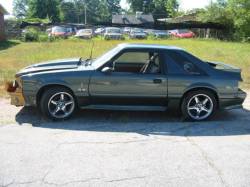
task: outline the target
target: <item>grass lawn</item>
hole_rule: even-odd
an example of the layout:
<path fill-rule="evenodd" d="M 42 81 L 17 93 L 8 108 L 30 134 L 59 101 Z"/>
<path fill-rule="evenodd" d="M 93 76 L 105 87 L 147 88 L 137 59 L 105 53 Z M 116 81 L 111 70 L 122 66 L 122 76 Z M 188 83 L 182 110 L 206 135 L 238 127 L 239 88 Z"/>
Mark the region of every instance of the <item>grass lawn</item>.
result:
<path fill-rule="evenodd" d="M 4 89 L 4 81 L 13 79 L 16 72 L 20 69 L 28 65 L 48 60 L 73 57 L 82 57 L 87 58 L 90 54 L 90 50 L 92 45 L 92 41 L 76 40 L 63 40 L 50 43 L 23 43 L 16 41 L 0 42 L 0 96 L 6 96 Z M 145 43 L 149 43 L 169 45 L 179 46 L 187 50 L 202 59 L 210 61 L 218 61 L 234 65 L 242 68 L 242 75 L 245 83 L 250 87 L 250 44 L 244 43 L 225 42 L 214 40 L 183 39 L 153 40 L 137 40 L 115 41 L 107 41 L 96 39 L 93 52 L 93 57 L 96 57 L 118 44 L 122 42 Z"/>

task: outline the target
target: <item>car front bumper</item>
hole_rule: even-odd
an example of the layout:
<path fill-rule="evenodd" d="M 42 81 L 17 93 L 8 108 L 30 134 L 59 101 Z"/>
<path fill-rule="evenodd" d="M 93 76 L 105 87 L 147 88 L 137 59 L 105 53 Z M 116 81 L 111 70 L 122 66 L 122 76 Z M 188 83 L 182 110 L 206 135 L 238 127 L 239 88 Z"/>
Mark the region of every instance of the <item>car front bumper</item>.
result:
<path fill-rule="evenodd" d="M 234 109 L 243 108 L 243 103 L 246 98 L 247 95 L 246 92 L 245 92 L 240 89 L 239 88 L 237 95 L 236 93 L 235 97 L 231 98 L 226 98 L 220 99 L 220 108 L 228 110 Z"/>
<path fill-rule="evenodd" d="M 6 90 L 9 95 L 10 95 L 11 101 L 11 105 L 20 106 L 25 106 L 25 101 L 22 90 L 21 88 L 16 86 L 14 83 L 9 82 L 7 83 L 6 84 Z"/>

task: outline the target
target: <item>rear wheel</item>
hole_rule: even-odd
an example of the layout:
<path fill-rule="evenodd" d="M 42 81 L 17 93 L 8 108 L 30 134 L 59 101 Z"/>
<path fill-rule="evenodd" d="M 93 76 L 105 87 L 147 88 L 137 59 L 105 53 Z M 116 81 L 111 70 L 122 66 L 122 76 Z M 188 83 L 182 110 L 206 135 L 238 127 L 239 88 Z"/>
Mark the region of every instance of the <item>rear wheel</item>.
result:
<path fill-rule="evenodd" d="M 75 100 L 73 94 L 68 89 L 61 87 L 57 87 L 55 88 L 51 88 L 46 91 L 45 92 L 42 97 L 41 100 L 40 104 L 40 108 L 44 116 L 51 119 L 56 120 L 62 120 L 71 117 L 75 110 L 76 106 Z"/>
<path fill-rule="evenodd" d="M 214 113 L 217 107 L 217 103 L 214 94 L 209 91 L 203 90 L 196 90 L 198 91 L 193 91 L 189 93 L 184 97 L 181 107 L 183 116 L 186 118 L 193 120 L 198 121 L 204 120 L 210 118 Z"/>

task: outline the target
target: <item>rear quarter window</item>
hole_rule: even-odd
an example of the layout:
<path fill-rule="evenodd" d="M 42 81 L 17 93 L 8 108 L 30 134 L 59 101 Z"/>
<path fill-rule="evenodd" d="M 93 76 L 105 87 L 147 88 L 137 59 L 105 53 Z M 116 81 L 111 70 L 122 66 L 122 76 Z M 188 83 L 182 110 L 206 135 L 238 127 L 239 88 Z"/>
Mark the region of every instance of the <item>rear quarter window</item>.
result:
<path fill-rule="evenodd" d="M 181 54 L 181 53 L 174 51 L 168 51 L 167 53 L 170 58 L 185 72 L 189 74 L 201 74 L 201 72 L 197 66 L 189 59 Z"/>

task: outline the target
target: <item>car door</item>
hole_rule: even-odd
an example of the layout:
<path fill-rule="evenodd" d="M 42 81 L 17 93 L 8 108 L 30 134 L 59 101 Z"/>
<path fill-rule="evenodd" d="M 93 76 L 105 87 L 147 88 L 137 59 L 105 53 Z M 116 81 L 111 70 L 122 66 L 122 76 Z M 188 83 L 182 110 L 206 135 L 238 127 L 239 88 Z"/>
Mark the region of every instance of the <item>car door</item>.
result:
<path fill-rule="evenodd" d="M 107 73 L 101 71 L 101 69 L 96 71 L 92 76 L 90 82 L 89 90 L 91 97 L 91 104 L 102 104 L 125 105 L 151 105 L 162 106 L 166 105 L 167 101 L 167 77 L 164 70 L 164 55 L 162 55 L 160 51 L 139 50 L 124 50 L 118 54 L 116 58 L 107 63 L 106 66 L 113 66 L 114 71 Z M 146 55 L 144 53 L 148 54 L 157 53 L 159 54 L 160 73 L 139 73 L 140 69 L 146 64 L 145 60 Z"/>

